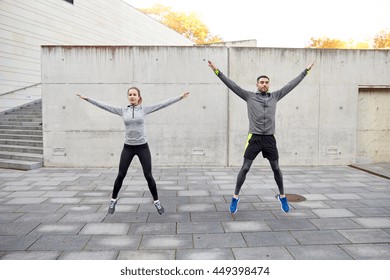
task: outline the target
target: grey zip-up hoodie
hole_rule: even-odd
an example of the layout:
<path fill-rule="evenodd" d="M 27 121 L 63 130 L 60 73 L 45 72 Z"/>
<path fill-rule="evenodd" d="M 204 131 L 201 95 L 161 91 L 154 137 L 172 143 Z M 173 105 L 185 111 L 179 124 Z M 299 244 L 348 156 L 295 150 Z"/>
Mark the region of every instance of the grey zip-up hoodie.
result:
<path fill-rule="evenodd" d="M 117 115 L 121 116 L 124 122 L 125 126 L 125 144 L 130 145 L 141 145 L 147 143 L 147 139 L 145 135 L 144 126 L 145 117 L 149 114 L 173 104 L 177 102 L 181 99 L 181 96 L 173 98 L 152 105 L 144 106 L 140 105 L 134 106 L 130 105 L 126 107 L 115 107 L 96 100 L 90 97 L 86 98 L 86 101 L 100 108 Z"/>
<path fill-rule="evenodd" d="M 276 106 L 277 102 L 285 96 L 297 86 L 304 78 L 307 74 L 307 68 L 305 70 L 279 90 L 272 92 L 268 92 L 265 94 L 257 90 L 256 92 L 250 91 L 243 89 L 227 77 L 219 70 L 217 75 L 225 85 L 241 98 L 246 101 L 249 121 L 249 133 L 263 135 L 271 135 L 275 133 L 275 122 Z"/>

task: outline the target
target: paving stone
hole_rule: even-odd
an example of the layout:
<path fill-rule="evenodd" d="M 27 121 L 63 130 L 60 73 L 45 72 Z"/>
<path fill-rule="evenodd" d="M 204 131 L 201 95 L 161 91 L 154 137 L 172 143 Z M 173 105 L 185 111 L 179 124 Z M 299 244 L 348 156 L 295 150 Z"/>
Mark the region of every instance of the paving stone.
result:
<path fill-rule="evenodd" d="M 349 208 L 350 211 L 361 217 L 367 217 L 384 216 L 389 217 L 390 215 L 390 210 L 382 207 L 381 208 L 377 207 L 367 207 L 363 208 Z"/>
<path fill-rule="evenodd" d="M 352 218 L 352 220 L 361 225 L 365 228 L 390 228 L 390 218 L 388 217 L 368 217 L 364 218 Z"/>
<path fill-rule="evenodd" d="M 177 234 L 196 233 L 222 233 L 225 231 L 224 230 L 221 223 L 219 222 L 189 222 L 185 223 L 177 223 Z"/>
<path fill-rule="evenodd" d="M 356 215 L 350 211 L 346 209 L 312 209 L 313 213 L 317 215 L 318 217 L 323 218 L 328 218 L 347 217 L 356 217 Z"/>
<path fill-rule="evenodd" d="M 353 258 L 339 247 L 335 245 L 307 245 L 305 246 L 287 246 L 287 249 L 296 260 L 349 260 Z"/>
<path fill-rule="evenodd" d="M 198 203 L 196 204 L 187 204 L 179 205 L 178 208 L 178 212 L 195 212 L 208 211 L 206 212 L 212 211 L 216 211 L 215 205 L 213 204 L 202 203 Z"/>
<path fill-rule="evenodd" d="M 163 215 L 159 215 L 156 213 L 150 213 L 147 220 L 148 223 L 163 223 L 178 222 L 176 223 L 183 222 L 189 222 L 190 220 L 190 213 L 188 212 L 184 212 L 180 213 L 164 213 Z"/>
<path fill-rule="evenodd" d="M 1 223 L 9 223 L 14 221 L 19 218 L 19 217 L 23 215 L 23 213 L 1 213 L 0 211 L 0 225 L 1 227 Z"/>
<path fill-rule="evenodd" d="M 352 229 L 350 230 L 338 230 L 339 232 L 340 233 L 353 243 L 386 243 L 390 242 L 390 234 L 380 229 Z"/>
<path fill-rule="evenodd" d="M 104 222 L 113 223 L 122 223 L 141 222 L 146 222 L 148 218 L 148 213 L 136 213 L 116 212 L 116 210 L 114 214 L 108 214 L 105 210 L 102 215 L 105 215 Z"/>
<path fill-rule="evenodd" d="M 324 194 L 328 197 L 333 200 L 348 200 L 346 199 L 357 200 L 362 199 L 362 197 L 356 194 L 352 193 L 338 193 L 336 194 Z"/>
<path fill-rule="evenodd" d="M 34 251 L 36 250 L 43 251 L 41 250 L 48 251 L 58 250 L 67 251 L 83 250 L 83 249 L 91 237 L 92 236 L 88 236 L 82 235 L 83 236 L 75 235 L 43 235 L 32 245 L 28 249 Z"/>
<path fill-rule="evenodd" d="M 176 223 L 132 223 L 130 227 L 129 234 L 132 235 L 155 234 L 158 235 L 166 235 L 175 234 L 176 232 Z"/>
<path fill-rule="evenodd" d="M 64 252 L 59 258 L 59 260 L 114 260 L 118 257 L 118 252 L 116 251 L 83 251 L 79 252 Z"/>
<path fill-rule="evenodd" d="M 62 204 L 53 204 L 46 203 L 37 205 L 35 204 L 31 205 L 27 205 L 22 207 L 17 210 L 17 212 L 28 212 L 32 213 L 37 212 L 42 212 L 53 213 L 57 211 L 61 206 L 62 208 Z"/>
<path fill-rule="evenodd" d="M 296 240 L 289 232 L 284 231 L 282 232 L 268 232 L 246 233 L 242 233 L 243 236 L 246 242 L 248 247 L 271 246 L 281 246 L 294 245 L 298 245 L 298 242 Z"/>
<path fill-rule="evenodd" d="M 269 219 L 273 219 L 276 217 L 270 212 L 272 211 L 241 211 L 239 210 L 238 212 L 233 215 L 230 215 L 237 221 L 253 221 L 251 220 L 257 221 Z"/>
<path fill-rule="evenodd" d="M 89 235 L 126 235 L 129 230 L 131 224 L 127 223 L 87 223 L 80 232 L 79 234 L 82 235 L 84 234 Z"/>
<path fill-rule="evenodd" d="M 38 237 L 34 236 L 29 236 L 20 235 L 16 236 L 1 236 L 0 241 L 0 251 L 15 251 L 26 250 L 36 241 Z"/>
<path fill-rule="evenodd" d="M 225 249 L 214 248 L 210 249 L 181 249 L 177 250 L 176 257 L 177 260 L 233 260 L 234 258 L 231 250 L 229 249 Z"/>
<path fill-rule="evenodd" d="M 266 222 L 273 231 L 282 231 L 301 230 L 315 230 L 316 228 L 315 226 L 306 219 L 285 219 L 281 220 L 266 220 Z"/>
<path fill-rule="evenodd" d="M 5 260 L 54 260 L 58 259 L 61 253 L 61 251 L 12 251 L 14 252 L 9 252 L 1 256 L 0 259 Z"/>
<path fill-rule="evenodd" d="M 2 224 L 0 228 L 0 236 L 6 235 L 10 235 L 14 236 L 19 235 L 26 235 L 39 225 L 39 223 L 33 222 L 14 222 L 12 223 L 6 224 Z"/>
<path fill-rule="evenodd" d="M 16 197 L 18 198 L 13 198 L 4 203 L 7 204 L 38 204 L 42 203 L 47 200 L 47 198 L 35 197 Z"/>
<path fill-rule="evenodd" d="M 322 218 L 320 219 L 309 219 L 310 222 L 314 224 L 317 228 L 322 229 L 353 229 L 362 228 L 360 225 L 355 222 L 350 218 Z"/>
<path fill-rule="evenodd" d="M 228 212 L 227 211 L 225 212 L 200 212 L 196 213 L 192 212 L 191 215 L 191 221 L 196 222 L 214 222 L 229 221 L 233 220 L 233 219 L 232 215 Z"/>
<path fill-rule="evenodd" d="M 271 228 L 263 221 L 235 221 L 231 222 L 223 222 L 222 224 L 225 231 L 226 232 L 256 232 L 267 231 L 271 231 Z"/>
<path fill-rule="evenodd" d="M 225 248 L 242 247 L 246 247 L 246 244 L 241 234 L 239 233 L 223 233 L 221 234 L 194 234 L 194 248 Z"/>
<path fill-rule="evenodd" d="M 49 223 L 53 223 L 58 222 L 63 216 L 64 218 L 65 213 L 25 213 L 25 214 L 21 216 L 13 222 L 30 222 Z"/>
<path fill-rule="evenodd" d="M 303 245 L 311 245 L 332 244 L 345 244 L 351 242 L 335 230 L 313 230 L 311 231 L 292 231 L 291 233 L 298 242 Z"/>
<path fill-rule="evenodd" d="M 59 222 L 70 223 L 80 223 L 85 222 L 83 223 L 90 222 L 102 222 L 104 218 L 105 218 L 107 214 L 105 213 L 88 213 L 90 212 L 84 213 L 75 213 L 71 212 L 73 213 L 66 213 L 63 217 Z"/>
<path fill-rule="evenodd" d="M 235 257 L 235 259 L 240 260 L 289 260 L 293 259 L 293 258 L 290 253 L 285 247 L 281 246 L 272 246 L 268 247 L 262 247 L 240 248 L 233 248 L 233 253 Z"/>
<path fill-rule="evenodd" d="M 60 235 L 71 234 L 75 235 L 79 233 L 81 229 L 85 226 L 85 223 L 49 223 L 43 223 L 45 224 L 40 224 L 37 228 L 36 227 L 32 233 L 33 234 L 34 233 L 43 235 L 47 234 L 52 235 L 58 234 Z"/>
<path fill-rule="evenodd" d="M 173 249 L 188 248 L 192 248 L 193 246 L 192 235 L 186 234 L 182 234 L 178 235 L 144 235 L 141 242 L 140 249 Z"/>
<path fill-rule="evenodd" d="M 84 250 L 89 251 L 89 250 L 94 251 L 102 251 L 113 250 L 117 251 L 128 250 L 132 249 L 133 250 L 137 249 L 140 245 L 141 237 L 140 235 L 136 236 L 134 235 L 130 236 L 126 235 L 93 235 L 88 242 L 84 249 Z"/>
<path fill-rule="evenodd" d="M 133 251 L 121 251 L 118 256 L 117 260 L 174 260 L 175 258 L 175 250 L 140 250 L 136 251 L 132 250 Z"/>
<path fill-rule="evenodd" d="M 340 247 L 355 259 L 362 260 L 389 260 L 390 258 L 390 245 L 388 244 L 352 244 L 350 245 L 340 245 Z"/>

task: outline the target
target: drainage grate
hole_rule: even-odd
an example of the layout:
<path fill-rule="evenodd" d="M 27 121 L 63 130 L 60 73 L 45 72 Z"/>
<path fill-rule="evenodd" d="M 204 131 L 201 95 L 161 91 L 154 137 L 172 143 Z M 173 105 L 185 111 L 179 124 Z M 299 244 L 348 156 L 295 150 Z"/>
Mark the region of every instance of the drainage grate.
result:
<path fill-rule="evenodd" d="M 294 194 L 286 194 L 286 196 L 289 202 L 298 202 L 305 201 L 306 199 L 306 198 L 300 195 Z"/>
<path fill-rule="evenodd" d="M 306 198 L 300 195 L 294 194 L 286 194 L 286 196 L 288 200 L 288 202 L 301 202 L 306 200 Z M 276 198 L 278 197 L 276 196 L 275 196 Z"/>

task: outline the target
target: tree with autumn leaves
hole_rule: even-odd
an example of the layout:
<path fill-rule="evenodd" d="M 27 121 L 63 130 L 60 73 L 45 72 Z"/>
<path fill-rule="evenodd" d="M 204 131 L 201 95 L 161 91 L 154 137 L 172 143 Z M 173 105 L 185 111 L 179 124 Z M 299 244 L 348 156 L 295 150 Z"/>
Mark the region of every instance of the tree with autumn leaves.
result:
<path fill-rule="evenodd" d="M 193 12 L 188 14 L 183 12 L 176 12 L 172 11 L 171 7 L 167 7 L 159 4 L 157 4 L 150 8 L 142 9 L 140 10 L 145 13 L 154 18 L 175 31 L 184 36 L 192 41 L 197 44 L 208 44 L 213 43 L 222 42 L 222 39 L 218 36 L 212 35 L 209 31 L 206 25 L 199 19 L 197 14 Z"/>
<path fill-rule="evenodd" d="M 390 30 L 382 30 L 374 36 L 371 42 L 365 41 L 367 42 L 356 42 L 352 40 L 350 41 L 343 41 L 338 39 L 334 39 L 325 37 L 317 38 L 311 37 L 311 41 L 307 47 L 310 48 L 322 48 L 345 49 L 390 49 Z"/>
<path fill-rule="evenodd" d="M 141 9 L 141 11 L 157 20 L 197 44 L 205 44 L 218 43 L 223 41 L 221 37 L 211 34 L 207 26 L 201 21 L 196 13 L 192 12 L 188 14 L 184 12 L 173 12 L 171 7 L 164 6 L 160 4 L 157 4 L 150 8 Z M 322 48 L 345 49 L 390 49 L 390 30 L 382 30 L 374 36 L 371 42 L 356 42 L 352 40 L 348 41 L 325 37 L 316 38 L 312 37 L 306 48 Z"/>

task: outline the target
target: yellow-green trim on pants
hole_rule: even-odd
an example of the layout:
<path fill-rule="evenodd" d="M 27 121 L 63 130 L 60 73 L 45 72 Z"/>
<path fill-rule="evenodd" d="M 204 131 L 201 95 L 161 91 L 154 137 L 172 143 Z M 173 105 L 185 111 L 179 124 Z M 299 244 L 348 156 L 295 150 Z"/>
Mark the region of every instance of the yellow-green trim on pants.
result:
<path fill-rule="evenodd" d="M 249 144 L 249 142 L 253 135 L 252 133 L 249 133 L 247 139 L 243 154 L 244 157 L 245 153 L 245 152 Z"/>

